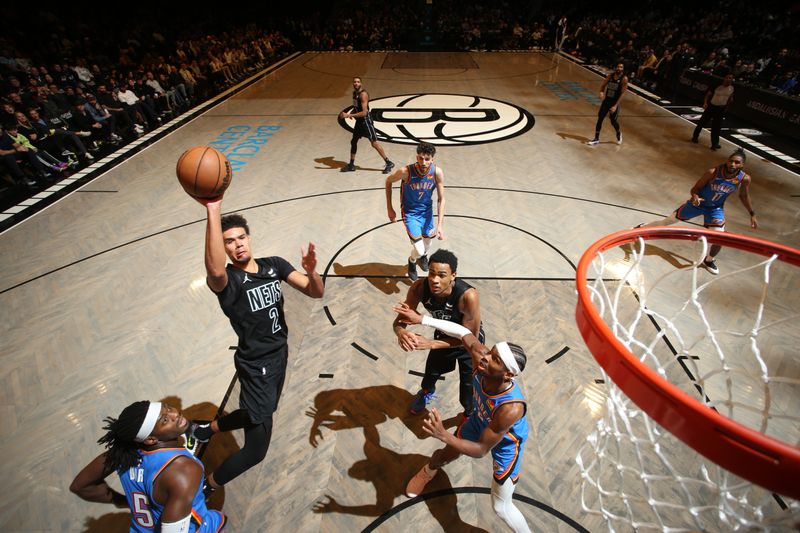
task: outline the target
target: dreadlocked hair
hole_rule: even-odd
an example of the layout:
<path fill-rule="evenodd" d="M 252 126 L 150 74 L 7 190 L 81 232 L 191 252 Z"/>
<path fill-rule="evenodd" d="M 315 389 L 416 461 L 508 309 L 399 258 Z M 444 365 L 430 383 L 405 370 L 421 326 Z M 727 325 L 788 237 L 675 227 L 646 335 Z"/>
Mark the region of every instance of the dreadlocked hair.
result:
<path fill-rule="evenodd" d="M 117 419 L 110 417 L 105 418 L 106 425 L 102 428 L 108 432 L 96 442 L 105 446 L 107 450 L 106 455 L 105 466 L 108 471 L 126 470 L 138 464 L 141 460 L 138 451 L 140 444 L 134 440 L 148 412 L 150 401 L 137 401 L 125 408 Z"/>
<path fill-rule="evenodd" d="M 507 343 L 518 366 L 521 372 L 523 371 L 526 365 L 527 361 L 527 357 L 522 347 L 516 344 L 509 342 Z"/>

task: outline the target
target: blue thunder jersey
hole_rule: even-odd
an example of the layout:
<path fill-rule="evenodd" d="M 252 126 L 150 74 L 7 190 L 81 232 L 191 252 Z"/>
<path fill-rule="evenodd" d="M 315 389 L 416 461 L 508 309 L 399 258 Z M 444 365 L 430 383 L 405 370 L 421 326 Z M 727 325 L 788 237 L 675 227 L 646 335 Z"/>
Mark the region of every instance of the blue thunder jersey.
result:
<path fill-rule="evenodd" d="M 458 436 L 476 442 L 485 428 L 489 426 L 496 410 L 502 405 L 512 403 L 522 403 L 527 413 L 527 405 L 518 384 L 514 381 L 509 389 L 497 395 L 492 396 L 485 393 L 482 387 L 480 375 L 477 371 L 473 374 L 473 396 L 475 409 L 458 430 Z M 494 478 L 501 484 L 510 476 L 514 483 L 518 479 L 522 452 L 528 435 L 528 425 L 525 414 L 520 418 L 503 437 L 499 443 L 492 448 Z"/>
<path fill-rule="evenodd" d="M 424 176 L 417 173 L 415 164 L 408 165 L 409 175 L 408 180 L 401 185 L 401 205 L 403 216 L 407 215 L 424 216 L 432 213 L 432 194 L 436 187 L 435 174 L 435 165 L 431 163 L 427 172 Z"/>
<path fill-rule="evenodd" d="M 188 457 L 202 465 L 196 457 L 184 448 L 163 448 L 152 451 L 138 450 L 142 460 L 138 465 L 127 470 L 117 470 L 132 515 L 129 533 L 147 533 L 161 531 L 160 518 L 165 507 L 156 502 L 153 496 L 154 484 L 159 475 L 176 459 L 183 456 Z M 224 524 L 224 516 L 217 511 L 207 509 L 201 483 L 192 502 L 190 533 L 200 532 L 202 533 L 220 531 Z"/>
<path fill-rule="evenodd" d="M 739 188 L 745 175 L 744 170 L 739 170 L 732 178 L 725 178 L 725 169 L 726 165 L 722 164 L 717 167 L 713 178 L 701 188 L 697 195 L 704 200 L 699 206 L 702 208 L 722 207 L 728 196 Z"/>

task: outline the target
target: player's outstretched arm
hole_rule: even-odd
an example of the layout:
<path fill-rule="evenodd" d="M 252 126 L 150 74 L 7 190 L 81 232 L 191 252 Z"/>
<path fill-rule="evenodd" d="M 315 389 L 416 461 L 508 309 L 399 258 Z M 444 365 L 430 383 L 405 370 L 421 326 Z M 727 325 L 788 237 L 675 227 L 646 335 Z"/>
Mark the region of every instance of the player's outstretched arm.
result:
<path fill-rule="evenodd" d="M 293 287 L 303 293 L 312 298 L 321 298 L 324 294 L 324 285 L 320 276 L 316 271 L 317 262 L 316 255 L 315 246 L 313 242 L 309 242 L 308 249 L 301 247 L 301 265 L 306 273 L 305 275 L 297 271 L 291 272 L 287 277 L 286 281 Z"/>
<path fill-rule="evenodd" d="M 749 188 L 751 181 L 750 175 L 745 174 L 739 192 L 739 196 L 742 203 L 750 215 L 750 222 L 751 228 L 756 229 L 758 228 L 758 221 L 754 209 L 753 209 L 751 197 L 749 193 Z"/>
<path fill-rule="evenodd" d="M 709 182 L 713 179 L 716 169 L 712 168 L 707 170 L 695 184 L 690 191 L 691 197 L 691 201 L 695 206 L 699 206 L 703 199 L 699 197 L 699 193 L 702 188 Z"/>
<path fill-rule="evenodd" d="M 436 168 L 434 177 L 436 182 L 437 198 L 437 223 L 436 234 L 439 241 L 444 239 L 443 227 L 445 212 L 445 200 L 443 178 L 443 172 L 441 168 L 437 166 Z"/>
<path fill-rule="evenodd" d="M 398 310 L 402 309 L 405 312 L 419 316 L 416 310 L 420 301 L 422 285 L 426 280 L 417 280 L 409 288 L 405 302 L 399 304 L 393 309 L 398 313 L 393 322 L 393 330 L 398 339 L 398 343 L 403 351 L 413 351 L 417 349 L 418 340 L 420 337 L 414 333 L 406 329 L 406 325 L 412 323 L 406 320 L 405 315 Z"/>
<path fill-rule="evenodd" d="M 397 217 L 392 202 L 392 193 L 393 183 L 398 181 L 405 180 L 408 175 L 408 168 L 405 166 L 399 168 L 387 177 L 385 183 L 385 191 L 387 211 L 388 217 L 391 222 L 395 221 Z"/>
<path fill-rule="evenodd" d="M 423 430 L 429 434 L 463 454 L 476 458 L 482 458 L 495 446 L 501 441 L 503 437 L 519 419 L 524 416 L 525 411 L 524 404 L 515 402 L 502 405 L 494 412 L 491 423 L 482 432 L 478 441 L 471 441 L 459 438 L 445 429 L 442 420 L 441 415 L 436 408 L 431 409 L 429 416 L 423 423 Z"/>
<path fill-rule="evenodd" d="M 78 473 L 68 489 L 82 499 L 90 502 L 103 503 L 109 503 L 121 508 L 127 507 L 127 501 L 124 495 L 116 491 L 109 486 L 104 479 L 113 472 L 106 469 L 106 454 L 104 453 L 95 458 Z"/>
<path fill-rule="evenodd" d="M 205 240 L 205 264 L 207 275 L 207 285 L 216 293 L 222 291 L 228 283 L 227 273 L 225 268 L 227 261 L 224 245 L 221 222 L 221 210 L 222 196 L 211 199 L 196 198 L 197 201 L 206 207 L 207 215 L 207 222 Z"/>

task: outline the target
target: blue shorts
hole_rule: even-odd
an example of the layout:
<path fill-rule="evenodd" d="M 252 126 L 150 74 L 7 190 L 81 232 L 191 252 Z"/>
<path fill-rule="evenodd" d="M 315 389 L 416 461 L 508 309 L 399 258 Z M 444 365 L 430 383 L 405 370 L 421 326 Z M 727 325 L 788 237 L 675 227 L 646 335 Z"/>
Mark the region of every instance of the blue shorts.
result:
<path fill-rule="evenodd" d="M 404 224 L 409 237 L 414 243 L 424 237 L 431 238 L 437 236 L 434 230 L 433 215 L 432 210 L 427 213 L 428 214 L 418 215 L 408 213 L 404 214 L 403 219 Z"/>
<path fill-rule="evenodd" d="M 690 201 L 688 201 L 676 210 L 676 218 L 682 221 L 687 221 L 691 219 L 702 215 L 704 219 L 704 226 L 709 227 L 723 227 L 725 224 L 725 215 L 722 207 L 708 207 L 698 206 L 694 206 Z"/>
<path fill-rule="evenodd" d="M 195 531 L 198 533 L 217 533 L 224 530 L 226 526 L 227 519 L 224 514 L 216 510 L 209 509 L 203 518 L 203 523 Z"/>
<path fill-rule="evenodd" d="M 502 484 L 510 477 L 515 484 L 518 480 L 522 454 L 524 447 L 524 440 L 513 433 L 509 431 L 498 444 L 493 447 L 491 451 L 493 462 L 493 477 L 498 484 Z M 478 441 L 483 430 L 479 422 L 477 415 L 473 414 L 459 427 L 456 433 L 457 437 L 476 442 Z"/>

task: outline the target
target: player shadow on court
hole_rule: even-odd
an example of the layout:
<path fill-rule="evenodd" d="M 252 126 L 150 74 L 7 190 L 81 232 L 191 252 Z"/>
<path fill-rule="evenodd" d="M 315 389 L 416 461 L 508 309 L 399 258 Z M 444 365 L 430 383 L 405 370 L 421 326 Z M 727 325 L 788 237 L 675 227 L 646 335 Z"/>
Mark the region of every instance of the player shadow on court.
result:
<path fill-rule="evenodd" d="M 659 256 L 676 269 L 683 269 L 690 268 L 694 264 L 692 260 L 681 255 L 664 249 L 652 244 L 652 242 L 648 242 L 644 249 L 645 256 Z M 634 243 L 626 243 L 619 246 L 624 254 L 623 262 L 631 262 L 633 255 Z M 636 245 L 638 250 L 638 243 Z"/>
<path fill-rule="evenodd" d="M 315 166 L 316 169 L 335 170 L 339 170 L 344 167 L 349 163 L 346 161 L 341 161 L 337 160 L 332 155 L 327 157 L 317 158 L 313 159 L 317 164 L 325 166 Z M 377 167 L 371 168 L 355 165 L 356 170 L 383 172 L 384 167 Z"/>
<path fill-rule="evenodd" d="M 364 279 L 387 295 L 401 293 L 400 284 L 404 284 L 407 288 L 412 283 L 407 277 L 407 265 L 391 265 L 383 263 L 372 263 L 367 263 L 351 265 L 343 265 L 339 263 L 334 263 L 334 273 L 341 276 L 352 277 L 364 277 Z M 401 292 L 405 294 L 405 287 Z"/>
<path fill-rule="evenodd" d="M 231 433 L 221 433 L 214 436 L 205 448 L 201 447 L 197 455 L 203 462 L 206 474 L 214 470 L 232 453 L 240 449 Z M 128 531 L 131 521 L 131 512 L 120 510 L 94 518 L 87 518 L 84 525 L 83 533 L 106 533 L 110 531 Z M 158 400 L 166 403 L 182 411 L 182 415 L 191 420 L 209 420 L 214 419 L 219 407 L 209 402 L 204 402 L 183 408 L 181 398 L 174 396 L 169 396 Z M 221 510 L 224 503 L 224 487 L 215 492 L 211 499 L 207 503 L 209 508 Z M 117 478 L 116 474 L 112 474 L 108 479 Z"/>
<path fill-rule="evenodd" d="M 591 138 L 584 136 L 561 132 L 555 132 L 563 140 L 570 139 L 575 140 L 581 143 L 581 144 L 585 144 L 591 140 Z"/>
<path fill-rule="evenodd" d="M 334 495 L 328 494 L 314 504 L 313 511 L 317 513 L 343 513 L 361 516 L 373 516 L 378 517 L 394 508 L 397 497 L 404 497 L 405 485 L 429 458 L 420 454 L 402 454 L 381 446 L 378 426 L 391 418 L 397 418 L 419 439 L 429 436 L 422 429 L 424 414 L 412 415 L 407 410 L 413 394 L 392 384 L 359 389 L 336 389 L 319 393 L 315 398 L 315 405 L 305 413 L 314 419 L 309 436 L 309 443 L 315 448 L 323 437 L 322 427 L 335 431 L 344 429 L 363 428 L 365 437 L 364 448 L 365 459 L 355 462 L 348 470 L 348 475 L 353 479 L 371 482 L 375 488 L 375 502 L 357 505 L 341 504 Z M 447 495 L 423 501 L 434 518 L 445 531 L 486 531 L 461 521 L 458 511 L 456 494 Z M 452 484 L 443 469 L 428 485 L 425 492 L 444 491 L 452 489 Z M 460 418 L 458 415 L 446 421 L 446 427 L 454 427 Z"/>

